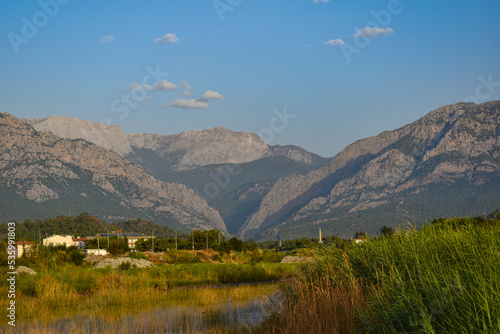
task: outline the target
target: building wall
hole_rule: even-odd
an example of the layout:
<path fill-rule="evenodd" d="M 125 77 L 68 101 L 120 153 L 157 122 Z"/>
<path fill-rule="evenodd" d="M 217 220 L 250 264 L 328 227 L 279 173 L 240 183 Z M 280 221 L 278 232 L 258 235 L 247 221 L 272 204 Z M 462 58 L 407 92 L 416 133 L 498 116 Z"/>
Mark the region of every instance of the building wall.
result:
<path fill-rule="evenodd" d="M 52 245 L 56 246 L 57 245 L 65 245 L 69 247 L 73 245 L 73 240 L 72 236 L 67 236 L 55 235 L 47 238 L 43 239 L 43 245 L 45 246 Z"/>

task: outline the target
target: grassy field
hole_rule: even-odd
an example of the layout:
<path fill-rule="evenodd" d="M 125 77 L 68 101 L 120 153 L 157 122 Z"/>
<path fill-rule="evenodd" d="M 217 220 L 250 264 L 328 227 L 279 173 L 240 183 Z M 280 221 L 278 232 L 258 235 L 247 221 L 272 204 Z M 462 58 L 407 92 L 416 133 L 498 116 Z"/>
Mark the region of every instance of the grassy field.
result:
<path fill-rule="evenodd" d="M 294 281 L 282 285 L 281 290 L 287 299 L 286 307 L 279 313 L 275 312 L 259 330 L 266 333 L 500 333 L 500 225 L 498 221 L 489 222 L 481 219 L 461 219 L 439 220 L 419 231 L 413 230 L 388 237 L 370 239 L 361 244 L 350 244 L 342 250 L 335 248 L 324 248 L 313 253 L 317 261 L 304 267 Z"/>

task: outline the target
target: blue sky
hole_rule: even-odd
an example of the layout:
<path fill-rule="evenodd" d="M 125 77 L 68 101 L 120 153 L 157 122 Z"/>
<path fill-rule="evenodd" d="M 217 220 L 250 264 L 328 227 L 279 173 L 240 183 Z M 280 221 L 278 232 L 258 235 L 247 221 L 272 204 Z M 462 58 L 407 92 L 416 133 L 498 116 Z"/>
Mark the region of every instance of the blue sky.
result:
<path fill-rule="evenodd" d="M 233 130 L 259 133 L 271 144 L 295 144 L 324 156 L 333 156 L 353 141 L 410 123 L 437 107 L 466 100 L 485 101 L 500 98 L 500 1 L 426 1 L 288 0 L 131 1 L 127 0 L 89 1 L 60 0 L 22 1 L 6 0 L 0 4 L 0 110 L 21 117 L 41 118 L 52 115 L 69 116 L 121 125 L 126 133 L 149 132 L 164 134 L 223 126 Z"/>

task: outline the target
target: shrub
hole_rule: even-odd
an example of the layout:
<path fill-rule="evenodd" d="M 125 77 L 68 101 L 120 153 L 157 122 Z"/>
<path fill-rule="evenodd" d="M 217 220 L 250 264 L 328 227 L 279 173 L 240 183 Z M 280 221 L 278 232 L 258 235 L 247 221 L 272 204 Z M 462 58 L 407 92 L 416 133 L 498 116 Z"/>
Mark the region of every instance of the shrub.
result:
<path fill-rule="evenodd" d="M 128 270 L 130 269 L 132 265 L 131 266 L 131 262 L 127 261 L 126 262 L 122 262 L 119 266 L 119 269 L 124 270 Z"/>
<path fill-rule="evenodd" d="M 215 262 L 222 262 L 223 259 L 222 258 L 220 255 L 220 254 L 217 253 L 217 254 L 212 255 L 211 260 Z"/>
<path fill-rule="evenodd" d="M 128 257 L 132 259 L 136 259 L 138 260 L 142 259 L 144 260 L 148 260 L 148 257 L 142 253 L 141 252 L 137 252 L 131 251 L 133 252 L 129 252 Z"/>
<path fill-rule="evenodd" d="M 164 254 L 164 258 L 168 263 L 173 264 L 183 264 L 196 263 L 200 263 L 202 262 L 200 257 L 199 254 L 195 254 L 191 252 L 187 251 L 177 250 L 173 250 L 169 251 Z"/>
<path fill-rule="evenodd" d="M 36 275 L 32 275 L 25 273 L 22 274 L 18 276 L 20 277 L 16 280 L 16 289 L 17 289 L 24 295 L 30 297 L 36 297 L 37 293 L 37 279 Z"/>
<path fill-rule="evenodd" d="M 70 252 L 70 261 L 77 266 L 78 266 L 82 265 L 85 257 L 85 255 L 81 250 L 75 249 Z"/>

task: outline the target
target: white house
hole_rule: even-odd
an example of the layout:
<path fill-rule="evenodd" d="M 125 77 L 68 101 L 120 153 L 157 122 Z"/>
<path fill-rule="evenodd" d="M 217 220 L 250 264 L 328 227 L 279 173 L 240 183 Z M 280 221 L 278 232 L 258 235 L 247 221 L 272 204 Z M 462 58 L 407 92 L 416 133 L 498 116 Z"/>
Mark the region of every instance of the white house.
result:
<path fill-rule="evenodd" d="M 52 245 L 53 246 L 62 245 L 66 245 L 66 247 L 74 246 L 73 245 L 73 237 L 69 235 L 62 236 L 60 235 L 53 235 L 44 239 L 43 240 L 43 245 L 46 246 Z"/>
<path fill-rule="evenodd" d="M 131 236 L 127 236 L 129 248 L 131 249 L 135 249 L 135 245 L 137 241 L 145 239 L 146 240 L 157 237 L 153 236 L 135 235 Z"/>
<path fill-rule="evenodd" d="M 73 241 L 73 245 L 77 247 L 79 249 L 85 249 L 87 238 L 73 238 L 72 241 Z"/>
<path fill-rule="evenodd" d="M 108 254 L 107 250 L 103 249 L 86 249 L 85 252 L 86 255 L 106 255 Z"/>

